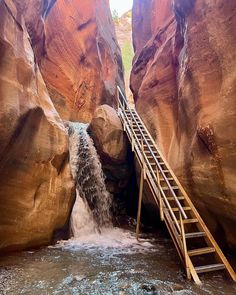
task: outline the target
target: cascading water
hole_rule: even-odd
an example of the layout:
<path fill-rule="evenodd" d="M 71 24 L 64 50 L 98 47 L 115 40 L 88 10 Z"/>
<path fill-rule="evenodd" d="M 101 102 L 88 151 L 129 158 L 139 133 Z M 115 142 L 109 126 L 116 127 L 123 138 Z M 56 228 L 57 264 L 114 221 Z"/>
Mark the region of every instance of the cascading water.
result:
<path fill-rule="evenodd" d="M 59 245 L 70 249 L 93 248 L 97 248 L 128 249 L 131 251 L 136 251 L 139 249 L 148 248 L 152 245 L 145 240 L 137 241 L 133 232 L 123 230 L 123 229 L 113 227 L 110 209 L 112 202 L 112 196 L 107 192 L 100 160 L 92 140 L 87 132 L 87 124 L 67 122 L 69 136 L 70 164 L 73 178 L 76 180 L 76 199 L 71 216 L 71 230 L 74 236 L 68 241 L 61 241 Z"/>
<path fill-rule="evenodd" d="M 111 214 L 110 215 L 111 199 L 111 195 L 107 192 L 101 165 L 100 161 L 92 140 L 87 132 L 87 125 L 82 123 L 69 123 L 68 133 L 70 137 L 69 141 L 70 149 L 70 164 L 73 177 L 76 182 L 76 199 L 71 218 L 71 227 L 74 237 L 78 237 L 82 234 L 87 234 L 93 232 L 100 232 L 102 228 L 107 228 L 112 227 Z"/>

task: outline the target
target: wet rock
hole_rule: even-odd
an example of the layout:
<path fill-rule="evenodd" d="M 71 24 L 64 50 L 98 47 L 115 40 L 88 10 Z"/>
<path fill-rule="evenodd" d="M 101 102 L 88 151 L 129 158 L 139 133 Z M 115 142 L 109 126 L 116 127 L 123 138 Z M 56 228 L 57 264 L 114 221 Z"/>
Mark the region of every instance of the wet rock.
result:
<path fill-rule="evenodd" d="M 55 231 L 64 227 L 68 219 L 74 197 L 74 185 L 71 175 L 68 160 L 68 137 L 63 124 L 49 97 L 46 87 L 34 58 L 34 56 L 23 21 L 12 1 L 0 1 L 0 4 L 0 89 L 0 194 L 0 250 L 14 250 L 51 243 Z"/>
<path fill-rule="evenodd" d="M 232 230 L 232 226 L 236 226 L 236 184 L 234 180 L 236 171 L 236 118 L 235 97 L 236 93 L 235 82 L 236 56 L 236 2 L 232 0 L 227 1 L 219 0 L 215 3 L 201 0 L 189 1 L 182 0 L 166 1 L 162 0 L 148 1 L 135 0 L 133 11 L 133 26 L 134 42 L 136 51 L 131 78 L 131 87 L 133 91 L 137 110 L 165 156 L 197 207 L 208 226 L 218 239 L 225 246 L 236 247 L 236 237 Z"/>
<path fill-rule="evenodd" d="M 171 288 L 173 292 L 183 291 L 184 289 L 185 288 L 181 285 L 176 283 L 174 284 L 173 285 L 172 283 Z"/>
<path fill-rule="evenodd" d="M 159 294 L 159 292 L 157 288 L 158 287 L 152 284 L 145 284 L 145 283 L 141 285 L 140 288 L 141 289 L 147 292 L 148 294 L 157 295 Z"/>

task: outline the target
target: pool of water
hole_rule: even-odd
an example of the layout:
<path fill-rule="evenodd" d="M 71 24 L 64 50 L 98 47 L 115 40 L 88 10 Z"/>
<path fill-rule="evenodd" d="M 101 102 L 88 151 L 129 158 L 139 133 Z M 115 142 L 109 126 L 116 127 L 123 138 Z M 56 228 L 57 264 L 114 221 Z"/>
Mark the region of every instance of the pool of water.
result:
<path fill-rule="evenodd" d="M 236 285 L 232 283 L 224 273 L 213 273 L 201 276 L 204 285 L 200 287 L 185 279 L 184 272 L 178 257 L 171 241 L 160 234 L 150 234 L 143 236 L 140 242 L 136 242 L 135 237 L 132 232 L 115 229 L 100 235 L 96 234 L 87 236 L 82 239 L 74 239 L 61 242 L 55 246 L 47 247 L 37 250 L 11 254 L 0 258 L 0 294 L 18 294 L 35 295 L 58 294 L 115 294 L 119 295 L 132 294 L 207 294 L 217 295 L 224 294 L 230 295 L 236 294 Z"/>

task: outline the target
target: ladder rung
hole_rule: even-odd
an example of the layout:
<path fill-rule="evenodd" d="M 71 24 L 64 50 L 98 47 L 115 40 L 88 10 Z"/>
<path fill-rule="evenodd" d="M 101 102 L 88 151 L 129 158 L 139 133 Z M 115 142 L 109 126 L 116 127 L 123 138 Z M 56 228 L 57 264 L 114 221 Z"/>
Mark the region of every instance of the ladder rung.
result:
<path fill-rule="evenodd" d="M 183 190 L 179 186 L 174 174 L 168 169 L 168 163 L 160 156 L 158 147 L 150 135 L 145 125 L 134 108 L 130 109 L 122 106 L 118 111 L 124 125 L 124 129 L 128 135 L 128 137 L 132 136 L 133 142 L 135 134 L 135 149 L 137 149 L 136 144 L 142 142 L 142 157 L 146 157 L 145 164 L 154 170 L 158 166 L 156 178 L 158 179 L 158 186 L 162 193 L 165 201 L 169 200 L 171 204 L 167 204 L 173 215 L 173 212 L 178 213 L 181 209 L 181 205 L 185 213 L 185 219 L 180 216 L 178 222 L 191 225 L 197 224 L 195 232 L 188 232 L 191 231 L 195 231 L 186 226 L 186 232 L 184 235 L 188 242 L 189 243 L 194 241 L 188 239 L 199 238 L 203 238 L 203 243 L 207 239 L 213 243 L 203 246 L 199 246 L 200 248 L 188 250 L 186 254 L 188 258 L 218 252 L 217 244 L 214 244 L 214 239 L 209 235 L 207 230 L 204 229 L 204 224 L 200 227 L 199 221 L 193 213 L 194 206 L 193 208 L 191 204 L 188 204 L 187 197 L 181 191 Z M 198 276 L 195 274 L 197 273 L 202 273 L 226 269 L 227 269 L 234 280 L 234 274 L 223 255 L 224 254 L 219 255 L 221 262 L 207 262 L 213 264 L 206 265 L 202 265 L 194 266 L 196 273 L 192 274 L 195 281 L 199 282 Z M 124 95 L 118 96 L 121 103 L 125 101 Z M 127 124 L 132 127 L 132 135 L 130 132 L 130 128 L 125 128 Z M 157 180 L 150 182 L 157 185 Z M 175 220 L 178 219 L 177 214 L 174 214 Z M 170 233 L 172 232 L 172 228 L 168 226 Z M 180 246 L 176 245 L 178 252 Z M 170 218 L 164 214 L 164 218 Z M 181 240 L 181 234 L 177 235 Z M 153 187 L 153 194 L 156 192 Z M 163 204 L 165 211 L 166 209 L 165 204 Z M 157 164 L 157 159 L 161 162 Z M 179 204 L 174 204 L 175 200 Z M 201 256 L 200 258 L 199 262 L 201 261 Z M 117 89 L 121 92 L 119 88 Z"/>
<path fill-rule="evenodd" d="M 143 129 L 145 132 L 145 129 L 143 125 L 138 124 L 138 121 L 136 124 L 136 121 L 134 125 L 133 123 L 133 129 L 138 129 L 136 130 Z"/>
<path fill-rule="evenodd" d="M 127 113 L 127 117 L 133 118 L 134 115 L 135 119 L 139 120 L 137 116 L 135 115 L 137 114 L 133 114 L 133 116 L 129 113 Z"/>
<path fill-rule="evenodd" d="M 184 200 L 185 199 L 184 196 L 177 196 L 177 199 L 180 200 Z M 171 201 L 176 199 L 173 197 L 166 197 L 168 198 L 166 199 Z"/>
<path fill-rule="evenodd" d="M 183 207 L 183 210 L 186 211 L 191 211 L 191 207 Z M 179 208 L 177 207 L 176 208 L 172 208 L 172 210 L 175 212 L 179 211 Z"/>
<path fill-rule="evenodd" d="M 135 134 L 139 137 L 142 137 L 143 135 L 139 133 L 137 135 L 137 133 Z M 145 140 L 149 140 L 151 139 L 147 139 Z"/>
<path fill-rule="evenodd" d="M 185 233 L 185 237 L 188 238 L 192 238 L 205 237 L 206 235 L 206 233 L 204 232 L 194 232 L 192 233 Z"/>
<path fill-rule="evenodd" d="M 184 224 L 197 223 L 199 222 L 198 219 L 183 219 L 183 222 Z M 177 221 L 180 223 L 180 220 Z"/>
<path fill-rule="evenodd" d="M 180 188 L 177 186 L 174 186 L 170 187 L 174 190 L 176 190 Z M 171 189 L 167 186 L 168 187 L 162 187 L 162 188 L 165 192 L 165 190 L 169 190 Z"/>
<path fill-rule="evenodd" d="M 197 273 L 201 273 L 215 271 L 225 269 L 225 265 L 223 264 L 210 264 L 212 265 L 208 265 L 195 267 L 195 269 Z"/>
<path fill-rule="evenodd" d="M 163 162 L 157 162 L 161 165 L 165 165 L 165 163 Z M 156 163 L 150 163 L 153 167 L 155 165 L 156 167 Z"/>
<path fill-rule="evenodd" d="M 213 247 L 204 247 L 206 248 L 202 248 L 191 250 L 188 251 L 189 256 L 196 256 L 210 253 L 214 253 L 215 252 L 215 248 Z"/>
<path fill-rule="evenodd" d="M 175 180 L 171 177 L 167 177 L 167 180 L 171 181 Z M 160 181 L 165 181 L 164 178 L 160 178 Z"/>
<path fill-rule="evenodd" d="M 154 159 L 154 157 L 152 156 L 147 156 L 147 159 Z M 159 158 L 161 157 L 157 155 L 156 157 L 155 155 L 155 158 Z"/>
<path fill-rule="evenodd" d="M 157 154 L 157 151 L 155 149 L 154 151 L 152 150 L 153 155 L 154 154 Z M 145 153 L 152 153 L 150 152 L 152 151 L 149 150 L 145 151 Z"/>

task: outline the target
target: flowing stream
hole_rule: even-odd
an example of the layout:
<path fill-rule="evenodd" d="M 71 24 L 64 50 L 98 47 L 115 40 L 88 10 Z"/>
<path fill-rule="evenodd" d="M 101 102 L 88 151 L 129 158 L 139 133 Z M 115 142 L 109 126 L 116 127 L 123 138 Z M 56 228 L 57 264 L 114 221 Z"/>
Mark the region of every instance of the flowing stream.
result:
<path fill-rule="evenodd" d="M 76 199 L 71 216 L 71 226 L 72 236 L 69 240 L 61 241 L 55 245 L 36 250 L 10 254 L 0 257 L 0 295 L 5 294 L 45 295 L 52 294 L 79 294 L 83 295 L 92 294 L 110 295 L 143 294 L 174 294 L 178 295 L 192 294 L 230 295 L 236 294 L 236 286 L 222 272 L 201 276 L 204 284 L 200 287 L 185 279 L 184 272 L 171 240 L 166 238 L 162 232 L 145 234 L 137 242 L 133 229 L 126 230 L 112 226 L 112 217 L 110 213 L 112 198 L 106 190 L 100 162 L 92 141 L 87 132 L 85 124 L 70 123 L 68 128 L 70 136 L 70 162 L 73 176 L 76 182 Z"/>

